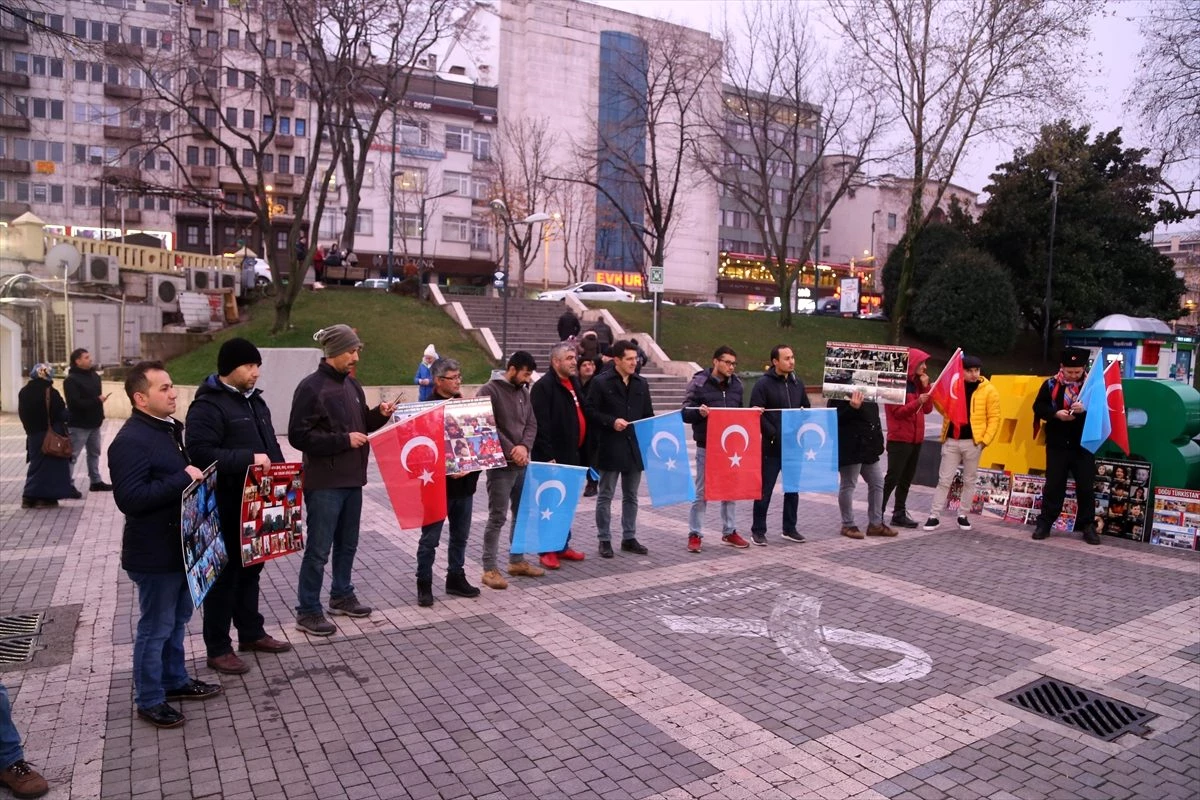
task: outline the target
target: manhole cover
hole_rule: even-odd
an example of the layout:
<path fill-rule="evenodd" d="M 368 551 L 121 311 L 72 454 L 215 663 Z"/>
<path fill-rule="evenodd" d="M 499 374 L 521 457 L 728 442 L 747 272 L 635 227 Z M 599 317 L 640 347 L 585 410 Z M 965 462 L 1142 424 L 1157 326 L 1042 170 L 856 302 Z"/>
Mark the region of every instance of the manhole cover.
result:
<path fill-rule="evenodd" d="M 1002 695 L 999 699 L 1031 712 L 1066 725 L 1106 741 L 1113 741 L 1127 733 L 1143 735 L 1149 732 L 1146 723 L 1155 718 L 1156 714 L 1127 704 L 1097 693 L 1051 678 L 1043 677 L 1015 691 Z"/>
<path fill-rule="evenodd" d="M 18 664 L 31 660 L 38 640 L 38 636 L 25 636 L 0 639 L 0 664 Z"/>
<path fill-rule="evenodd" d="M 33 634 L 38 632 L 44 619 L 43 611 L 30 614 L 16 615 L 0 617 L 0 638 Z"/>

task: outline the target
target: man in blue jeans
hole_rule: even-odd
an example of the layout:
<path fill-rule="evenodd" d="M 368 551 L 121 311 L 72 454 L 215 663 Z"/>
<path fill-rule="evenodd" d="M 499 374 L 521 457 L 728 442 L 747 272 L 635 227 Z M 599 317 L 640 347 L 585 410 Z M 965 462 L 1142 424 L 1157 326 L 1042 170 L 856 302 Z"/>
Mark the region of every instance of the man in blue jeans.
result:
<path fill-rule="evenodd" d="M 132 369 L 124 385 L 134 411 L 115 437 L 108 451 L 115 502 L 125 516 L 120 563 L 138 589 L 139 618 L 135 635 L 133 674 L 137 715 L 159 728 L 172 728 L 184 724 L 184 715 L 166 701 L 170 700 L 206 699 L 220 693 L 221 687 L 188 677 L 184 648 L 185 627 L 194 610 L 185 575 L 180 527 L 181 493 L 203 473 L 190 465 L 184 446 L 183 425 L 171 417 L 176 408 L 176 390 L 160 362 L 140 362 Z"/>
<path fill-rule="evenodd" d="M 332 576 L 329 607 L 330 614 L 360 618 L 368 616 L 373 610 L 358 601 L 351 578 L 358 541 L 362 502 L 362 487 L 366 484 L 369 449 L 367 434 L 385 425 L 396 407 L 388 401 L 368 410 L 362 387 L 350 373 L 359 360 L 362 343 L 349 325 L 339 324 L 319 330 L 313 337 L 323 348 L 324 357 L 317 370 L 302 380 L 295 391 L 288 428 L 288 442 L 303 453 L 305 502 L 307 506 L 308 537 L 298 579 L 297 629 L 311 635 L 330 636 L 337 628 L 326 619 L 321 602 L 324 567 L 332 554 Z"/>
<path fill-rule="evenodd" d="M 782 468 L 781 415 L 778 409 L 807 408 L 811 406 L 804 383 L 795 375 L 795 359 L 792 349 L 785 345 L 776 345 L 770 353 L 771 365 L 756 383 L 751 393 L 750 406 L 765 409 L 760 418 L 762 438 L 762 497 L 753 503 L 751 532 L 753 545 L 767 546 L 766 519 L 775 486 Z M 786 542 L 803 543 L 806 539 L 797 531 L 798 493 L 784 493 L 781 537 Z"/>
<path fill-rule="evenodd" d="M 422 527 L 417 550 L 417 578 L 418 606 L 431 607 L 434 602 L 432 591 L 432 572 L 443 524 L 449 522 L 448 564 L 445 587 L 446 594 L 470 598 L 478 597 L 481 589 L 470 584 L 465 575 L 465 555 L 472 519 L 472 505 L 480 471 L 447 475 L 447 520 L 440 520 Z M 429 366 L 434 394 L 428 400 L 441 401 L 461 397 L 460 388 L 462 377 L 459 361 L 448 358 L 439 358 Z"/>
<path fill-rule="evenodd" d="M 16 798 L 36 798 L 44 795 L 50 790 L 47 781 L 25 760 L 20 735 L 13 722 L 10 703 L 6 687 L 0 683 L 0 785 L 8 789 Z"/>

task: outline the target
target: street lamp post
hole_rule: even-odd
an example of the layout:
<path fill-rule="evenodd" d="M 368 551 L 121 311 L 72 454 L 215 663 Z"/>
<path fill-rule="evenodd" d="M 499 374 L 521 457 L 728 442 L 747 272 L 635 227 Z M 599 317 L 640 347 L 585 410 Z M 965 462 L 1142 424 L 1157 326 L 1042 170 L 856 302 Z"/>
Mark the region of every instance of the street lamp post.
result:
<path fill-rule="evenodd" d="M 388 243 L 387 274 L 389 292 L 393 275 L 394 255 L 395 223 L 395 196 L 396 163 L 397 129 L 395 115 L 395 109 L 393 109 L 392 118 L 391 153 L 391 184 L 389 188 L 389 210 Z"/>
<path fill-rule="evenodd" d="M 1049 361 L 1051 330 L 1052 285 L 1053 273 L 1053 261 L 1057 206 L 1057 193 L 1058 173 L 1051 169 L 1046 175 L 1052 186 L 1051 199 L 1052 203 L 1050 225 L 1050 231 L 1048 253 L 1048 262 L 1045 297 L 1043 341 L 1043 361 Z"/>
<path fill-rule="evenodd" d="M 424 252 L 425 242 L 426 214 L 426 203 L 430 200 L 434 200 L 456 194 L 456 190 L 451 189 L 430 197 L 422 196 L 419 202 L 419 218 L 418 222 L 419 226 L 420 241 L 419 246 L 419 270 L 423 270 L 425 266 Z"/>
<path fill-rule="evenodd" d="M 502 293 L 502 336 L 501 341 L 502 361 L 507 358 L 508 304 L 510 268 L 510 248 L 511 230 L 514 224 L 530 225 L 551 219 L 550 215 L 543 212 L 534 213 L 519 221 L 514 222 L 511 218 L 506 203 L 498 198 L 491 201 L 489 205 L 494 213 L 499 216 L 504 226 L 504 250 L 502 260 L 502 276 L 500 288 Z"/>

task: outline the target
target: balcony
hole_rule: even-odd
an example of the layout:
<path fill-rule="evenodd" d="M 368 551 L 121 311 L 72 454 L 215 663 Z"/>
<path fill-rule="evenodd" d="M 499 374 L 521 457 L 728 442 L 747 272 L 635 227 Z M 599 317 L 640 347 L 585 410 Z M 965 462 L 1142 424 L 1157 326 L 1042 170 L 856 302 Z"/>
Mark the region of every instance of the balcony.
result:
<path fill-rule="evenodd" d="M 23 175 L 27 175 L 31 174 L 32 170 L 30 161 L 26 160 L 11 158 L 0 158 L 0 173 Z"/>
<path fill-rule="evenodd" d="M 141 182 L 140 168 L 133 167 L 104 166 L 102 170 L 102 180 L 107 183 L 136 184 Z"/>
<path fill-rule="evenodd" d="M 103 134 L 105 138 L 123 141 L 140 141 L 143 137 L 143 133 L 142 129 L 125 126 L 113 125 L 103 125 Z"/>
<path fill-rule="evenodd" d="M 0 26 L 0 41 L 14 42 L 26 44 L 30 41 L 29 32 L 24 29 L 17 29 L 5 26 Z"/>
<path fill-rule="evenodd" d="M 28 88 L 30 85 L 30 78 L 28 74 L 0 70 L 0 85 L 9 86 L 16 88 Z"/>
<path fill-rule="evenodd" d="M 13 219 L 27 212 L 31 209 L 27 203 L 11 201 L 0 201 L 0 218 L 7 219 Z"/>
<path fill-rule="evenodd" d="M 292 37 L 296 36 L 298 32 L 291 19 L 285 16 L 280 18 L 277 24 L 277 28 L 278 34 L 282 37 Z"/>
<path fill-rule="evenodd" d="M 209 140 L 212 138 L 210 135 L 208 130 L 205 126 L 197 124 L 188 124 L 183 127 L 189 136 L 205 140 Z"/>
<path fill-rule="evenodd" d="M 104 221 L 113 224 L 119 224 L 123 221 L 126 225 L 138 223 L 142 222 L 142 211 L 138 209 L 125 208 L 123 211 L 118 207 L 106 206 L 102 208 L 102 216 Z"/>
<path fill-rule="evenodd" d="M 200 182 L 207 182 L 211 181 L 214 175 L 214 168 L 209 166 L 192 165 L 188 167 L 188 174 L 193 181 Z"/>
<path fill-rule="evenodd" d="M 278 173 L 274 175 L 274 186 L 281 186 L 292 187 L 294 184 L 294 176 L 286 173 Z"/>
<path fill-rule="evenodd" d="M 276 135 L 273 141 L 276 147 L 280 149 L 293 149 L 295 145 L 295 140 L 293 136 L 289 135 Z"/>
<path fill-rule="evenodd" d="M 143 98 L 143 90 L 139 88 L 116 84 L 104 83 L 104 94 L 106 97 L 139 100 Z"/>
<path fill-rule="evenodd" d="M 285 97 L 278 97 L 275 102 L 277 110 L 293 110 L 295 107 L 295 99 L 290 96 Z"/>
<path fill-rule="evenodd" d="M 214 23 L 216 19 L 215 11 L 213 8 L 204 6 L 196 6 L 194 9 L 194 16 L 196 21 Z"/>
<path fill-rule="evenodd" d="M 122 42 L 105 42 L 104 47 L 104 52 L 106 56 L 114 59 L 135 59 L 144 57 L 144 49 L 142 45 Z"/>
<path fill-rule="evenodd" d="M 193 49 L 193 53 L 197 60 L 208 62 L 215 60 L 217 56 L 217 49 L 215 48 L 204 46 L 197 46 Z"/>
<path fill-rule="evenodd" d="M 279 57 L 275 62 L 277 72 L 281 74 L 295 74 L 297 69 L 296 62 L 290 58 Z"/>
<path fill-rule="evenodd" d="M 27 117 L 20 115 L 0 114 L 0 129 L 8 129 L 24 131 L 29 131 L 31 127 L 29 119 Z"/>

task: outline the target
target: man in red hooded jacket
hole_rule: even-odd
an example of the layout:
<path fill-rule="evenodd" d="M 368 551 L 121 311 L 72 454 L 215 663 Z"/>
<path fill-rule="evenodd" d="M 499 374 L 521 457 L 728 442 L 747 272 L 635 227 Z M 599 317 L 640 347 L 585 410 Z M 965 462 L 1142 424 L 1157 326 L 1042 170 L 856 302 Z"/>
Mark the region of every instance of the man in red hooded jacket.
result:
<path fill-rule="evenodd" d="M 896 500 L 891 519 L 891 525 L 915 529 L 919 524 L 907 514 L 906 499 L 918 465 L 921 446 L 925 437 L 926 416 L 933 410 L 930 400 L 930 380 L 927 374 L 926 363 L 930 354 L 915 348 L 909 348 L 909 364 L 905 403 L 901 405 L 889 404 L 884 406 L 887 422 L 887 450 L 888 464 L 884 482 L 883 505 L 884 509 L 894 489 Z"/>

